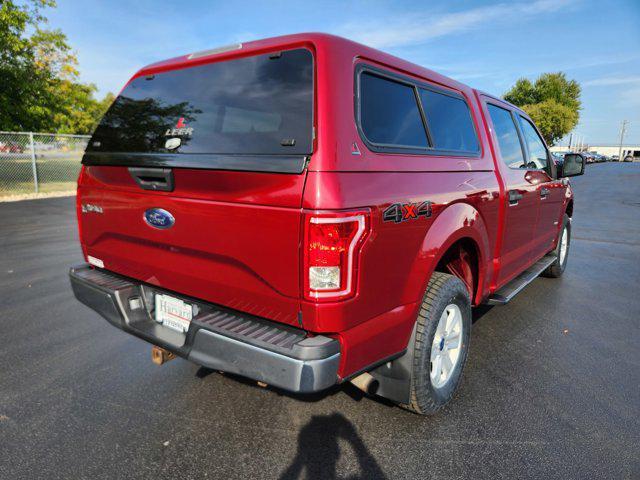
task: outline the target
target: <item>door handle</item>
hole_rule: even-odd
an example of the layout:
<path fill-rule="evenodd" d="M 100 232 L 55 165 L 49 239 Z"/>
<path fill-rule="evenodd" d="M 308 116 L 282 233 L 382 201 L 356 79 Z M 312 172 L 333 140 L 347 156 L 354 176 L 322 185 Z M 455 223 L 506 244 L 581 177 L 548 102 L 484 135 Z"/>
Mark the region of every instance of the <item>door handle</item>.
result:
<path fill-rule="evenodd" d="M 546 199 L 550 192 L 548 188 L 544 187 L 543 186 L 540 190 L 540 195 L 541 199 Z"/>
<path fill-rule="evenodd" d="M 519 201 L 523 198 L 523 194 L 521 193 L 517 190 L 509 190 L 508 193 L 508 197 L 509 205 L 512 206 L 517 205 Z"/>

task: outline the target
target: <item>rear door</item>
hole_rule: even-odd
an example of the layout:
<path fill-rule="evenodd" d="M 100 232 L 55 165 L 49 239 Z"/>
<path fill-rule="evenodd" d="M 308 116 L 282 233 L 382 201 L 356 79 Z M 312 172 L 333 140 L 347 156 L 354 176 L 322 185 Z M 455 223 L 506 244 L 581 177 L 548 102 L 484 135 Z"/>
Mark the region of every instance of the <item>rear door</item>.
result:
<path fill-rule="evenodd" d="M 505 105 L 491 100 L 485 104 L 492 126 L 491 130 L 496 153 L 499 158 L 498 166 L 505 185 L 506 194 L 503 200 L 504 220 L 498 242 L 496 255 L 500 260 L 496 283 L 499 287 L 527 268 L 533 259 L 531 250 L 539 206 L 537 189 L 527 168 L 525 152 L 518 129 L 514 112 Z"/>
<path fill-rule="evenodd" d="M 78 212 L 83 250 L 95 265 L 169 290 L 286 323 L 296 324 L 299 307 L 299 251 L 302 197 L 306 175 L 305 164 L 313 149 L 313 57 L 308 49 L 296 49 L 153 73 L 133 79 L 110 108 L 93 136 L 83 160 L 84 167 L 78 190 Z"/>
<path fill-rule="evenodd" d="M 526 147 L 528 174 L 536 186 L 540 205 L 538 217 L 534 231 L 534 239 L 535 243 L 532 247 L 536 255 L 540 256 L 551 250 L 559 229 L 559 224 L 566 190 L 566 186 L 559 180 L 553 178 L 554 174 L 551 163 L 549 154 L 544 141 L 531 121 L 523 116 L 517 115 Z"/>

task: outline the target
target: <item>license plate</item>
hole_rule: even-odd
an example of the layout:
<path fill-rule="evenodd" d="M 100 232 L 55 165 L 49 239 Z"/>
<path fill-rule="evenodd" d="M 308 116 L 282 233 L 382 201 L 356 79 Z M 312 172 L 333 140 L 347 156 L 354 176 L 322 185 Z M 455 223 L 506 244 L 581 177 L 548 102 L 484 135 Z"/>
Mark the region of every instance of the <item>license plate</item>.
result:
<path fill-rule="evenodd" d="M 193 315 L 193 310 L 192 305 L 186 303 L 180 299 L 163 294 L 156 294 L 155 299 L 155 320 L 165 326 L 179 332 L 187 332 Z"/>

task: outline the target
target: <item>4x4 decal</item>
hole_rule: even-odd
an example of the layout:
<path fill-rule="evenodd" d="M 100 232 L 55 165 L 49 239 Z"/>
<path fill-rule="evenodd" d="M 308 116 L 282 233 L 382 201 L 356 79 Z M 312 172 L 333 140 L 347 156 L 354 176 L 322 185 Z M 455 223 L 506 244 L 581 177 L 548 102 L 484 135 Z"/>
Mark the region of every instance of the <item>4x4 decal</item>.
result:
<path fill-rule="evenodd" d="M 432 214 L 432 207 L 431 209 L 432 202 L 428 201 L 420 203 L 396 203 L 389 206 L 383 213 L 383 221 L 388 222 L 400 223 L 404 221 L 420 218 L 422 216 L 426 218 L 430 217 Z"/>

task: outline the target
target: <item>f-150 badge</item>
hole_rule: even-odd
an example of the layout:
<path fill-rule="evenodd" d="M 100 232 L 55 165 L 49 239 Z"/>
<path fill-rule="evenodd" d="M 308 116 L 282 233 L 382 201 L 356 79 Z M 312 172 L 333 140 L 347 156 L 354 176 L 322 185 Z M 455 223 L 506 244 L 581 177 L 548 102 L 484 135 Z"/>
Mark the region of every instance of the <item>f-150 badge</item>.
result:
<path fill-rule="evenodd" d="M 431 203 L 429 200 L 421 203 L 396 203 L 389 206 L 383 213 L 383 221 L 388 222 L 400 223 L 404 221 L 418 219 L 421 217 L 429 218 L 432 214 Z"/>

